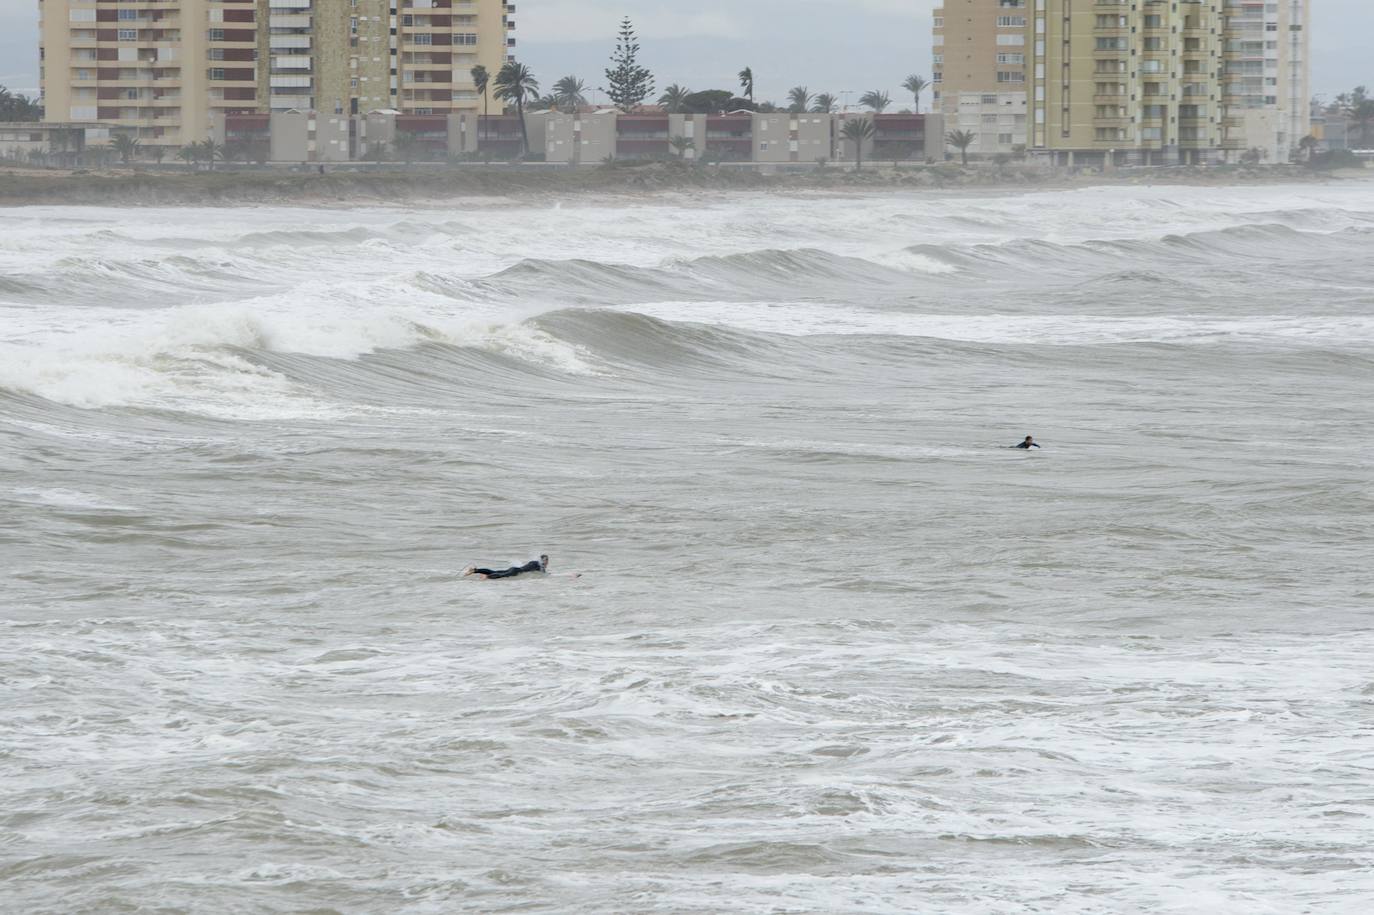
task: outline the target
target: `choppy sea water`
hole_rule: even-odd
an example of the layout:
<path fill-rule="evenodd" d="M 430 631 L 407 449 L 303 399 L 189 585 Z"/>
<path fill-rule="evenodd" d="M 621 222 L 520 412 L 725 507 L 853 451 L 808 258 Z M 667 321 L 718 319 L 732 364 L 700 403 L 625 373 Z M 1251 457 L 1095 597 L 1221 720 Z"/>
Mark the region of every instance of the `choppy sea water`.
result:
<path fill-rule="evenodd" d="M 727 196 L 626 205 L 461 205 L 438 209 L 17 209 L 0 212 L 0 906 L 15 912 L 1366 912 L 1374 893 L 1374 185 L 1229 189 L 1118 188 L 1007 195 Z M 552 577 L 484 583 L 458 577 L 464 565 L 520 562 L 550 552 Z M 1045 445 L 1029 455 L 1008 448 L 1028 433 Z"/>

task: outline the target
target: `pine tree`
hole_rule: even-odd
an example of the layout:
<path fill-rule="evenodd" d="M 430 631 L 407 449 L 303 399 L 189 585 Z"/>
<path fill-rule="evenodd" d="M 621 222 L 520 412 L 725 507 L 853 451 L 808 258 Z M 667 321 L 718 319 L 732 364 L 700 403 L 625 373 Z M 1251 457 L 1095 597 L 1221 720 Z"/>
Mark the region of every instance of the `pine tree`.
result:
<path fill-rule="evenodd" d="M 623 112 L 629 112 L 638 108 L 654 89 L 652 72 L 638 65 L 637 56 L 640 49 L 631 20 L 627 16 L 622 23 L 616 50 L 611 59 L 613 66 L 605 71 L 607 82 L 606 92 L 613 104 Z"/>

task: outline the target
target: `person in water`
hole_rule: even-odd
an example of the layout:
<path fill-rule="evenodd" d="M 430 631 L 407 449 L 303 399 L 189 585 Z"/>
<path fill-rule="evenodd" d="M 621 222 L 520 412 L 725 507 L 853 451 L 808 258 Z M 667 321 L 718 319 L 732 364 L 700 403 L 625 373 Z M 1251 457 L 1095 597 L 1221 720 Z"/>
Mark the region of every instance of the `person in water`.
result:
<path fill-rule="evenodd" d="M 1039 444 L 1035 443 L 1032 436 L 1027 435 L 1024 441 L 1015 446 L 1016 449 L 1028 450 L 1032 448 L 1041 448 Z"/>
<path fill-rule="evenodd" d="M 470 567 L 464 570 L 463 576 L 475 575 L 488 580 L 509 578 L 532 573 L 547 574 L 549 558 L 547 554 L 542 554 L 538 560 L 532 561 L 522 566 L 512 567 L 502 570 L 495 570 L 484 568 Z"/>

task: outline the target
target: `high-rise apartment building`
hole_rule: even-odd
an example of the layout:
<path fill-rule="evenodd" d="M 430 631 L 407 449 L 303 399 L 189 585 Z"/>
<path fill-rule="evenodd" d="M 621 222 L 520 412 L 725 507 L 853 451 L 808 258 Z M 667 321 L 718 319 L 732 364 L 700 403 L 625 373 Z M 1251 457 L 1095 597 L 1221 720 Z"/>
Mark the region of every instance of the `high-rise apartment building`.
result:
<path fill-rule="evenodd" d="M 1308 29 L 1310 23 L 1309 0 L 1226 0 L 1223 8 L 1226 18 L 1223 79 L 1222 89 L 1228 139 L 1262 151 L 1267 156 L 1287 156 L 1310 130 Z"/>
<path fill-rule="evenodd" d="M 933 37 L 933 103 L 947 115 L 956 113 L 946 102 L 954 102 L 961 93 L 994 93 L 1021 90 L 1026 82 L 1026 52 L 1027 0 L 944 0 L 942 7 L 934 10 Z"/>
<path fill-rule="evenodd" d="M 933 40 L 932 104 L 936 111 L 943 114 L 948 126 L 975 135 L 968 152 L 985 155 L 1007 153 L 1026 144 L 1027 116 L 1025 97 L 1027 66 L 1026 30 L 1028 0 L 944 0 L 942 7 L 934 9 Z"/>
<path fill-rule="evenodd" d="M 256 93 L 257 0 L 122 0 L 117 4 L 92 0 L 40 0 L 40 72 L 46 120 L 62 122 L 95 122 L 139 139 L 146 146 L 176 146 L 204 138 L 212 109 L 254 110 L 259 103 Z"/>
<path fill-rule="evenodd" d="M 336 116 L 389 108 L 416 114 L 476 112 L 483 106 L 470 73 L 480 63 L 493 77 L 513 52 L 514 5 L 500 0 L 65 0 L 40 0 L 42 81 L 48 121 L 95 122 L 137 137 L 144 146 L 178 146 L 206 138 L 215 111 L 231 114 L 309 109 Z"/>
<path fill-rule="evenodd" d="M 1264 159 L 1285 161 L 1306 131 L 1307 57 L 1307 0 L 1031 0 L 1026 36 L 1030 53 L 1031 150 L 1060 164 L 1098 164 L 1104 162 L 1159 164 L 1233 161 L 1255 149 Z"/>

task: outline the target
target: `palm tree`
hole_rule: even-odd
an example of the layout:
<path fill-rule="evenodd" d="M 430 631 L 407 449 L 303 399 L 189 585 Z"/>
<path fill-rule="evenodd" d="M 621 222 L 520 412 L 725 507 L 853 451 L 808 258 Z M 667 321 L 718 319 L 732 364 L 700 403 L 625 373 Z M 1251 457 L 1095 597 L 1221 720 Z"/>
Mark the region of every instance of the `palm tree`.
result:
<path fill-rule="evenodd" d="M 552 94 L 547 94 L 530 99 L 526 106 L 527 110 L 532 112 L 557 110 L 559 106 L 557 97 Z"/>
<path fill-rule="evenodd" d="M 124 165 L 129 165 L 131 160 L 138 150 L 139 142 L 137 138 L 124 134 L 118 134 L 112 138 L 111 145 L 119 155 Z"/>
<path fill-rule="evenodd" d="M 838 112 L 838 99 L 833 94 L 827 93 L 822 93 L 815 96 L 810 110 L 814 113 L 832 114 Z"/>
<path fill-rule="evenodd" d="M 890 97 L 887 92 L 876 90 L 867 92 L 860 97 L 859 103 L 870 108 L 876 113 L 882 113 L 891 103 Z"/>
<path fill-rule="evenodd" d="M 875 128 L 871 119 L 854 119 L 846 120 L 839 135 L 844 139 L 854 143 L 856 157 L 855 172 L 860 171 L 862 159 L 863 144 L 874 136 Z"/>
<path fill-rule="evenodd" d="M 208 138 L 199 144 L 201 155 L 206 161 L 209 170 L 214 170 L 214 164 L 217 159 L 222 160 L 225 158 L 224 148 L 218 144 L 211 138 Z"/>
<path fill-rule="evenodd" d="M 680 158 L 687 159 L 687 151 L 694 149 L 694 141 L 686 137 L 680 135 L 671 137 L 670 144 Z"/>
<path fill-rule="evenodd" d="M 470 73 L 476 90 L 482 98 L 483 104 L 483 114 L 481 136 L 485 139 L 486 120 L 489 116 L 489 101 L 488 88 L 490 80 L 489 74 L 485 66 L 479 64 L 471 68 Z"/>
<path fill-rule="evenodd" d="M 949 131 L 946 137 L 946 142 L 960 151 L 961 157 L 961 164 L 967 165 L 967 149 L 976 139 L 976 135 L 972 131 L 960 130 Z"/>
<path fill-rule="evenodd" d="M 576 113 L 578 109 L 586 105 L 587 101 L 584 95 L 585 83 L 572 74 L 559 80 L 554 84 L 553 91 L 556 107 L 570 114 Z"/>
<path fill-rule="evenodd" d="M 807 87 L 803 86 L 798 86 L 791 89 L 788 94 L 789 104 L 789 111 L 793 113 L 803 113 L 807 112 L 813 98 Z"/>
<path fill-rule="evenodd" d="M 1303 156 L 1304 161 L 1310 162 L 1320 142 L 1313 136 L 1309 134 L 1301 138 L 1298 144 L 1298 147 Z"/>
<path fill-rule="evenodd" d="M 691 90 L 678 84 L 669 85 L 658 100 L 658 104 L 671 114 L 681 113 L 685 105 L 687 97 L 692 94 Z"/>
<path fill-rule="evenodd" d="M 194 168 L 202 156 L 202 151 L 198 144 L 193 143 L 182 147 L 177 153 L 177 158 L 183 160 L 190 166 Z"/>
<path fill-rule="evenodd" d="M 755 84 L 753 71 L 751 67 L 746 67 L 738 73 L 742 94 L 749 99 L 752 104 L 754 100 Z"/>
<path fill-rule="evenodd" d="M 165 157 L 167 150 L 166 146 L 158 145 L 151 148 L 151 154 L 154 161 L 157 165 L 161 165 Z"/>
<path fill-rule="evenodd" d="M 419 144 L 419 137 L 414 132 L 397 131 L 393 139 L 393 147 L 403 163 L 409 165 L 412 161 Z"/>
<path fill-rule="evenodd" d="M 914 111 L 916 114 L 920 114 L 920 98 L 921 94 L 929 85 L 928 81 L 921 76 L 913 74 L 908 77 L 903 84 L 903 88 L 913 94 L 915 102 Z"/>
<path fill-rule="evenodd" d="M 1354 127 L 1359 129 L 1361 146 L 1371 146 L 1371 134 L 1374 130 L 1374 98 L 1369 97 L 1367 87 L 1359 86 L 1346 96 L 1346 114 Z"/>
<path fill-rule="evenodd" d="M 495 87 L 494 95 L 501 100 L 514 103 L 520 123 L 522 139 L 522 156 L 529 153 L 528 133 L 524 113 L 526 99 L 537 95 L 539 88 L 538 82 L 528 67 L 515 61 L 509 61 L 499 71 L 494 83 Z"/>

